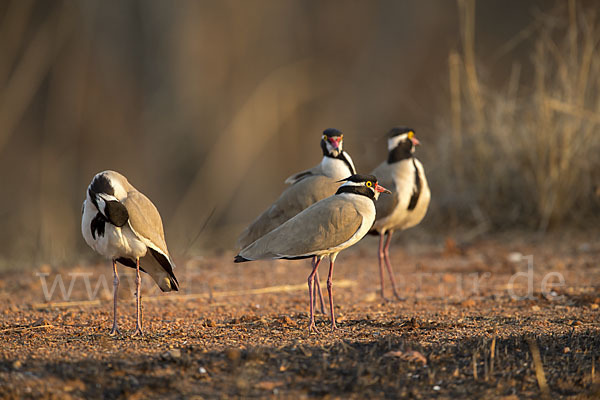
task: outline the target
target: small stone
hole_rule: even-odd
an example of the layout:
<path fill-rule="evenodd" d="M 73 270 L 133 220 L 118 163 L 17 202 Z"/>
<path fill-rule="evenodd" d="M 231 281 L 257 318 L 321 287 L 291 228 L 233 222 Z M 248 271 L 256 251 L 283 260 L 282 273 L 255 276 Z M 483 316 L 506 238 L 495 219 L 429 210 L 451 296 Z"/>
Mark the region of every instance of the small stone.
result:
<path fill-rule="evenodd" d="M 207 374 L 207 370 L 203 367 L 199 367 L 199 373 L 202 374 Z"/>
<path fill-rule="evenodd" d="M 22 365 L 22 362 L 18 360 L 17 360 L 13 362 L 12 367 L 15 369 L 20 369 Z"/>
<path fill-rule="evenodd" d="M 437 385 L 435 385 L 434 387 L 433 385 L 433 390 L 436 391 L 442 390 L 441 389 L 441 387 Z"/>
<path fill-rule="evenodd" d="M 518 252 L 512 252 L 508 254 L 507 259 L 510 262 L 515 263 L 520 262 L 523 258 L 523 257 L 522 253 Z"/>

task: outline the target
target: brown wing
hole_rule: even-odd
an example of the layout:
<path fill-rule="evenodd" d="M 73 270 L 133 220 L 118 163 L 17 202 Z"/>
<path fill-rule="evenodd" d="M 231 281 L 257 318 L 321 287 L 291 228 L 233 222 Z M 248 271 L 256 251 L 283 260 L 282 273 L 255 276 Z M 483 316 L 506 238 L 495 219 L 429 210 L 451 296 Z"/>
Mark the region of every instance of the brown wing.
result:
<path fill-rule="evenodd" d="M 264 212 L 242 232 L 238 240 L 238 244 L 239 248 L 244 248 L 256 240 L 279 226 L 302 211 L 318 201 L 327 198 L 335 193 L 340 184 L 330 178 L 323 176 L 310 176 L 287 188 L 269 209 Z"/>
<path fill-rule="evenodd" d="M 306 209 L 274 230 L 262 237 L 240 252 L 240 256 L 248 260 L 282 258 L 293 258 L 306 257 L 318 252 L 335 247 L 349 240 L 356 232 L 362 223 L 362 217 L 351 200 L 340 196 L 331 196 Z"/>
<path fill-rule="evenodd" d="M 178 290 L 179 284 L 174 274 L 173 269 L 175 266 L 169 255 L 164 236 L 163 224 L 159 213 L 155 206 L 147 197 L 137 190 L 131 190 L 122 202 L 125 206 L 129 214 L 129 223 L 141 240 L 145 242 L 149 249 L 148 254 L 152 256 L 160 266 L 152 264 L 149 257 L 145 257 L 144 265 L 145 271 L 151 275 L 163 291 Z"/>
<path fill-rule="evenodd" d="M 137 234 L 148 240 L 161 251 L 167 255 L 169 254 L 165 240 L 163 226 L 159 212 L 151 201 L 139 191 L 129 191 L 127 197 L 122 202 L 128 210 L 130 223 Z"/>
<path fill-rule="evenodd" d="M 372 174 L 376 176 L 379 184 L 392 192 L 391 195 L 381 195 L 375 203 L 376 209 L 376 219 L 384 218 L 392 214 L 398 205 L 397 189 L 391 174 L 391 170 L 388 164 L 384 162 L 377 167 L 372 173 Z"/>

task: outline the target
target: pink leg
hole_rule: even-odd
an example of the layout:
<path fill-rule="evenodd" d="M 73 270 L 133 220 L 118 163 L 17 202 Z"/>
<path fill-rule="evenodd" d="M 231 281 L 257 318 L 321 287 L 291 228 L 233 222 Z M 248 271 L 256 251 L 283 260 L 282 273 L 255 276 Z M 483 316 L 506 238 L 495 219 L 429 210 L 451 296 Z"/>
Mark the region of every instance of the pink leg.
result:
<path fill-rule="evenodd" d="M 309 303 L 310 315 L 309 332 L 313 331 L 318 332 L 315 325 L 314 318 L 314 295 L 313 288 L 314 280 L 316 273 L 318 267 L 321 261 L 321 257 L 317 257 L 316 262 L 313 267 L 312 271 L 308 278 Z"/>
<path fill-rule="evenodd" d="M 389 277 L 390 277 L 391 282 L 393 291 L 396 298 L 396 299 L 401 300 L 401 298 L 398 293 L 397 290 L 396 283 L 393 274 L 391 264 L 389 258 L 389 248 L 393 231 L 388 231 L 387 237 L 384 249 L 384 258 Z"/>
<path fill-rule="evenodd" d="M 113 282 L 113 303 L 114 308 L 113 313 L 114 318 L 113 319 L 113 326 L 109 334 L 111 337 L 117 334 L 121 334 L 118 328 L 117 319 L 117 294 L 119 283 L 119 277 L 118 275 L 116 262 L 117 261 L 113 260 L 113 273 L 114 277 Z"/>
<path fill-rule="evenodd" d="M 333 292 L 332 277 L 334 265 L 335 255 L 332 259 L 330 255 L 330 265 L 328 277 L 327 282 L 327 286 L 329 297 L 330 312 L 331 324 L 331 331 L 335 331 L 337 328 L 334 315 L 333 296 Z"/>
<path fill-rule="evenodd" d="M 320 285 L 320 280 L 318 272 L 318 270 L 315 275 L 315 280 L 314 291 L 318 293 L 319 301 L 320 301 L 321 313 L 325 315 L 325 311 L 324 302 Z M 316 257 L 313 257 L 312 262 L 313 268 L 316 261 Z M 316 302 L 316 295 L 314 301 Z M 316 309 L 316 304 L 314 305 L 315 309 Z"/>
<path fill-rule="evenodd" d="M 384 293 L 384 268 L 383 270 L 384 258 L 383 241 L 385 234 L 386 233 L 380 233 L 379 248 L 378 254 L 379 268 L 380 279 L 381 293 L 381 297 L 385 300 L 387 300 Z"/>
<path fill-rule="evenodd" d="M 141 293 L 141 278 L 139 264 L 139 257 L 136 260 L 136 318 L 136 330 L 133 336 L 143 336 L 142 326 Z"/>

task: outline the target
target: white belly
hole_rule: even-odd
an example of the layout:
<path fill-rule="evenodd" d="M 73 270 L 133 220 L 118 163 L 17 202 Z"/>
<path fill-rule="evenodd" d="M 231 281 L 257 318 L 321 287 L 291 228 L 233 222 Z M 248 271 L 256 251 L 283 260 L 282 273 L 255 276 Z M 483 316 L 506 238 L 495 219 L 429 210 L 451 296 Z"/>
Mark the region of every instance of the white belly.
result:
<path fill-rule="evenodd" d="M 82 234 L 87 244 L 98 253 L 108 258 L 113 259 L 121 257 L 134 258 L 139 258 L 144 256 L 147 251 L 146 245 L 141 241 L 137 237 L 130 228 L 128 223 L 121 228 L 113 225 L 109 223 L 105 223 L 104 236 L 96 232 L 95 239 L 92 234 L 91 227 L 91 223 L 98 211 L 94 205 L 86 199 L 84 203 L 84 207 L 82 219 Z"/>

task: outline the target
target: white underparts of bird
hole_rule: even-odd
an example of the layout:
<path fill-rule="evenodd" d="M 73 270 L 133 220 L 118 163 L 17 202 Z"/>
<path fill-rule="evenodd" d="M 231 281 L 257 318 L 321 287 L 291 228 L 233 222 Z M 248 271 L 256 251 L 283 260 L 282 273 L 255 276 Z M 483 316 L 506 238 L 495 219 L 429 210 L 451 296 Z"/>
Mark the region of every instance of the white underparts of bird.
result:
<path fill-rule="evenodd" d="M 308 279 L 310 318 L 309 331 L 315 330 L 314 318 L 313 285 L 318 266 L 324 257 L 329 256 L 330 264 L 327 286 L 329 297 L 331 328 L 336 329 L 333 307 L 332 278 L 334 263 L 339 252 L 357 243 L 368 233 L 374 223 L 376 213 L 375 204 L 381 192 L 390 192 L 378 184 L 377 177 L 370 175 L 356 175 L 343 179 L 343 184 L 338 188 L 335 194 L 317 202 L 243 249 L 235 258 L 234 262 L 243 262 L 264 259 L 286 259 L 291 260 L 315 257 L 316 261 Z"/>
<path fill-rule="evenodd" d="M 141 300 L 141 278 L 140 271 L 147 273 L 151 276 L 162 291 L 178 291 L 179 285 L 173 271 L 175 265 L 168 252 L 161 217 L 153 203 L 144 195 L 132 186 L 124 176 L 114 171 L 104 171 L 95 175 L 87 189 L 82 211 L 82 233 L 87 245 L 103 256 L 113 261 L 113 295 L 114 317 L 111 335 L 120 333 L 117 324 L 117 292 L 119 281 L 117 262 L 129 267 L 136 269 L 136 335 L 142 335 Z"/>
<path fill-rule="evenodd" d="M 371 172 L 378 177 L 381 184 L 389 188 L 394 194 L 383 199 L 376 204 L 377 214 L 376 220 L 371 233 L 380 235 L 378 256 L 382 298 L 385 298 L 384 289 L 384 276 L 383 267 L 384 263 L 388 272 L 395 297 L 400 299 L 395 282 L 389 257 L 389 246 L 393 232 L 408 229 L 420 223 L 426 214 L 431 196 L 430 191 L 422 164 L 414 155 L 416 147 L 421 144 L 416 138 L 412 129 L 405 127 L 398 127 L 392 129 L 388 134 L 388 159 Z"/>

